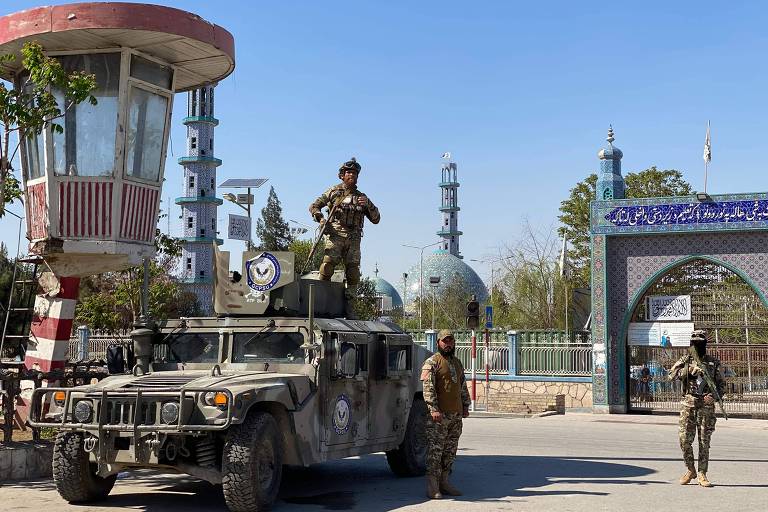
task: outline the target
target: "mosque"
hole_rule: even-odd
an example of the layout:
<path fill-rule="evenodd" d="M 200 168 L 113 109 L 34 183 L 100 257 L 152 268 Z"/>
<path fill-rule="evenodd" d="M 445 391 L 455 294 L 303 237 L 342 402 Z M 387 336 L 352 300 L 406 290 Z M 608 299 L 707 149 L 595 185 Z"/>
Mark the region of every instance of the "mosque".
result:
<path fill-rule="evenodd" d="M 404 293 L 402 298 L 392 284 L 378 277 L 378 268 L 374 279 L 377 295 L 384 306 L 389 299 L 394 308 L 397 303 L 405 306 L 406 310 L 412 309 L 412 305 L 421 292 L 427 297 L 434 293 L 440 295 L 457 279 L 468 295 L 473 294 L 482 303 L 488 299 L 488 290 L 480 277 L 463 259 L 459 247 L 459 239 L 462 233 L 458 228 L 458 214 L 460 210 L 458 203 L 458 189 L 460 185 L 457 176 L 457 163 L 450 161 L 442 163 L 440 187 L 441 196 L 440 211 L 442 215 L 442 225 L 437 235 L 442 238 L 438 249 L 423 258 L 423 263 L 419 260 L 406 272 L 407 277 L 400 286 Z M 433 290 L 430 277 L 439 277 L 440 281 Z"/>

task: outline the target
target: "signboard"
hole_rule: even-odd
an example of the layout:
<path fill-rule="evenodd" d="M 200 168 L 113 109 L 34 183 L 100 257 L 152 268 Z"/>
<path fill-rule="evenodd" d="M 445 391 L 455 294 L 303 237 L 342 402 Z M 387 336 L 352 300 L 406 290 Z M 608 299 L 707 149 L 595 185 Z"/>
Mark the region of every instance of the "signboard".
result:
<path fill-rule="evenodd" d="M 228 238 L 234 240 L 250 241 L 251 225 L 251 219 L 248 217 L 239 215 L 229 214 Z"/>
<path fill-rule="evenodd" d="M 646 321 L 678 321 L 691 320 L 691 299 L 690 295 L 680 295 L 678 296 L 651 296 L 647 297 L 646 308 Z"/>
<path fill-rule="evenodd" d="M 490 304 L 485 307 L 485 327 L 490 330 L 493 326 L 493 308 Z"/>
<path fill-rule="evenodd" d="M 628 345 L 634 346 L 686 347 L 690 346 L 691 335 L 694 329 L 694 323 L 690 322 L 638 322 L 629 324 L 628 335 Z"/>

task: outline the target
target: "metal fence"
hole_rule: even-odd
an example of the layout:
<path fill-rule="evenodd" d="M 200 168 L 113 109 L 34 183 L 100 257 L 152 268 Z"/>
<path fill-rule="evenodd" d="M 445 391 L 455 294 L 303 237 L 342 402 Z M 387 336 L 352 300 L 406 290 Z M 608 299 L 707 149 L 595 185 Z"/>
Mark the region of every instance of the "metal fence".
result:
<path fill-rule="evenodd" d="M 725 375 L 725 409 L 729 414 L 746 415 L 756 417 L 768 417 L 768 345 L 722 344 L 710 344 L 707 348 L 708 352 L 721 361 Z M 630 405 L 633 409 L 667 411 L 678 411 L 683 393 L 681 381 L 668 381 L 668 370 L 682 356 L 687 352 L 687 348 L 670 348 L 639 346 L 631 346 L 629 351 L 630 361 Z"/>
<path fill-rule="evenodd" d="M 118 334 L 99 334 L 95 335 L 91 335 L 88 340 L 88 359 L 106 359 L 107 350 L 110 345 L 123 345 L 128 344 L 132 341 L 127 335 L 125 336 Z M 79 359 L 79 346 L 80 342 L 78 337 L 72 337 L 69 342 L 67 358 L 71 361 L 75 361 Z"/>

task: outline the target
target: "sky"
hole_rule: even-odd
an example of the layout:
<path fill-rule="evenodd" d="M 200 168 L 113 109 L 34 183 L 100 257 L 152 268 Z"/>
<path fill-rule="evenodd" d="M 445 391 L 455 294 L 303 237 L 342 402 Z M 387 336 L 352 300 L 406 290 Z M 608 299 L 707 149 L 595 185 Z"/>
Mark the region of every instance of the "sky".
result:
<path fill-rule="evenodd" d="M 609 123 L 615 130 L 615 145 L 624 152 L 623 173 L 655 167 L 680 170 L 696 190 L 703 189 L 704 163 L 702 157 L 707 120 L 712 122 L 712 156 L 707 189 L 711 194 L 768 191 L 766 164 L 768 124 L 765 105 L 768 75 L 762 63 L 768 53 L 768 6 L 760 2 L 607 2 L 323 1 L 237 1 L 156 2 L 195 13 L 231 31 L 236 41 L 236 70 L 216 89 L 216 157 L 222 159 L 217 182 L 236 177 L 267 177 L 267 185 L 256 192 L 256 210 L 263 206 L 272 185 L 282 203 L 284 218 L 312 225 L 307 206 L 326 188 L 337 183 L 338 166 L 354 155 L 363 166 L 359 186 L 381 210 L 381 224 L 366 226 L 362 246 L 362 272 L 370 277 L 376 264 L 381 276 L 398 286 L 404 272 L 419 261 L 419 252 L 401 244 L 423 246 L 436 241 L 441 222 L 439 190 L 441 155 L 449 151 L 458 165 L 461 251 L 465 259 L 489 260 L 520 240 L 524 221 L 545 232 L 557 228 L 558 207 L 574 185 L 599 168 L 597 153 L 604 145 Z M 182 167 L 175 162 L 185 148 L 186 94 L 177 94 L 163 193 L 163 206 L 181 194 Z M 0 239 L 15 252 L 18 222 L 8 217 L 0 221 Z M 0 15 L 53 2 L 2 1 Z M 233 204 L 219 207 L 219 229 L 225 236 L 227 214 L 242 212 Z M 180 235 L 180 209 L 172 204 L 170 233 Z M 492 263 L 469 262 L 489 284 Z M 244 243 L 227 240 L 223 249 L 240 250 Z"/>

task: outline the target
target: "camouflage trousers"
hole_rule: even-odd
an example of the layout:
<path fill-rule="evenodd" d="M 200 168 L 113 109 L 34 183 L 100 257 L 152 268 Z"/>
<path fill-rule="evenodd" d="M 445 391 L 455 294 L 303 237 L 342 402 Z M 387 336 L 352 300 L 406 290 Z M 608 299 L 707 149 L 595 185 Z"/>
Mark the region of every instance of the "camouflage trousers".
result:
<path fill-rule="evenodd" d="M 330 234 L 325 236 L 325 242 L 323 259 L 319 271 L 321 279 L 329 281 L 337 264 L 343 262 L 345 267 L 346 278 L 348 289 L 348 293 L 353 293 L 360 280 L 360 263 L 361 259 L 360 246 L 360 238 L 351 237 L 351 238 Z"/>
<path fill-rule="evenodd" d="M 680 414 L 679 427 L 679 440 L 683 455 L 684 463 L 689 470 L 696 471 L 692 444 L 695 436 L 698 436 L 698 471 L 705 473 L 708 469 L 709 455 L 711 436 L 715 429 L 716 417 L 714 405 L 705 405 L 701 398 L 686 397 Z"/>
<path fill-rule="evenodd" d="M 450 473 L 457 454 L 459 438 L 462 432 L 462 415 L 454 413 L 445 413 L 441 422 L 433 422 L 430 415 L 428 415 L 426 427 L 427 447 L 426 461 L 427 475 L 440 477 L 442 473 Z"/>

